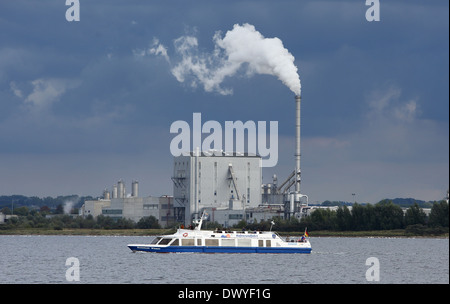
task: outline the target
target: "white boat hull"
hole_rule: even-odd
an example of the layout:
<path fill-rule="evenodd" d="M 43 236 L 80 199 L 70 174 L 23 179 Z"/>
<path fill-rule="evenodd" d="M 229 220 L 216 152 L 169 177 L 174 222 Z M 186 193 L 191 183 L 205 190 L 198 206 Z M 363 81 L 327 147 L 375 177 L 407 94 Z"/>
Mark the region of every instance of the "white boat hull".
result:
<path fill-rule="evenodd" d="M 207 253 L 311 253 L 311 247 L 237 247 L 221 246 L 223 247 L 215 246 L 170 246 L 162 247 L 149 245 L 135 244 L 131 244 L 127 246 L 133 251 L 145 251 L 150 252 L 169 253 L 178 252 Z"/>

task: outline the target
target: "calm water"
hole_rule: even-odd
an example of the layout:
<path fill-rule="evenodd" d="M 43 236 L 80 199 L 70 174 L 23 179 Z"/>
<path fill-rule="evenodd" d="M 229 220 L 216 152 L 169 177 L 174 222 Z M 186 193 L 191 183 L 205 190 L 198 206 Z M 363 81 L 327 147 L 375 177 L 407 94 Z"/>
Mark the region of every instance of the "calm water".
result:
<path fill-rule="evenodd" d="M 449 283 L 449 239 L 359 238 L 311 238 L 313 249 L 312 254 L 193 254 L 189 253 L 177 254 L 160 254 L 141 252 L 133 253 L 125 246 L 130 243 L 149 243 L 154 237 L 94 236 L 0 236 L 0 283 L 66 283 L 66 271 L 71 267 L 65 265 L 67 257 L 76 257 L 80 264 L 80 283 L 177 283 L 181 284 L 192 283 L 252 283 L 285 283 L 289 284 L 308 283 L 375 283 L 366 281 L 366 272 L 370 266 L 366 266 L 366 258 L 375 257 L 379 259 L 380 283 Z"/>

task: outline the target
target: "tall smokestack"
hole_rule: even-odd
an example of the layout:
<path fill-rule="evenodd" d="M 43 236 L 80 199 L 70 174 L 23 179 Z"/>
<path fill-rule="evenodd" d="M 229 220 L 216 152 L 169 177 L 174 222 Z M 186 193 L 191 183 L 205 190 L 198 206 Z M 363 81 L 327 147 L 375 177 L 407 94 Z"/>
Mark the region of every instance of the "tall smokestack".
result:
<path fill-rule="evenodd" d="M 300 193 L 301 172 L 300 165 L 300 158 L 301 154 L 300 145 L 300 114 L 301 98 L 300 94 L 295 96 L 296 106 L 296 151 L 295 155 L 296 163 L 296 169 L 295 167 L 296 173 L 295 178 L 296 180 L 295 185 L 295 189 L 296 193 Z"/>

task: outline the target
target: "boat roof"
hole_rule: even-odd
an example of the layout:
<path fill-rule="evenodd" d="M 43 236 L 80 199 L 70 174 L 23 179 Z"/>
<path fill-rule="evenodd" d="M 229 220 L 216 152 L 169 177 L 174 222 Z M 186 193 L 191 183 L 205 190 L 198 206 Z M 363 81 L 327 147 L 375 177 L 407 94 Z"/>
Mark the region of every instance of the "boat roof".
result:
<path fill-rule="evenodd" d="M 175 233 L 167 235 L 158 235 L 158 237 L 178 237 L 182 236 L 185 237 L 213 235 L 216 236 L 228 235 L 237 237 L 246 235 L 251 237 L 252 235 L 257 236 L 261 235 L 262 236 L 271 236 L 275 235 L 280 236 L 276 231 L 236 231 L 220 230 L 216 231 L 210 230 L 199 230 L 185 229 L 179 228 Z M 185 236 L 182 235 L 187 233 L 187 235 Z"/>

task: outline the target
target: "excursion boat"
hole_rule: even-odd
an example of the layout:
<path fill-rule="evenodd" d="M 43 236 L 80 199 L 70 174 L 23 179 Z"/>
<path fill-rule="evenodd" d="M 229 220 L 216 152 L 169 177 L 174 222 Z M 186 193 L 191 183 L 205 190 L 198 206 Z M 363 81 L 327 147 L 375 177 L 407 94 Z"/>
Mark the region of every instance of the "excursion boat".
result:
<path fill-rule="evenodd" d="M 215 231 L 201 230 L 203 215 L 197 226 L 193 229 L 183 229 L 179 228 L 176 233 L 170 235 L 158 236 L 149 244 L 129 244 L 128 247 L 134 252 L 141 251 L 167 253 L 172 252 L 180 253 L 187 252 L 212 253 L 310 253 L 312 249 L 305 229 L 305 235 L 300 238 L 291 238 L 283 239 L 277 233 L 272 231 L 256 232 L 245 231 L 241 232 L 233 231 Z"/>

